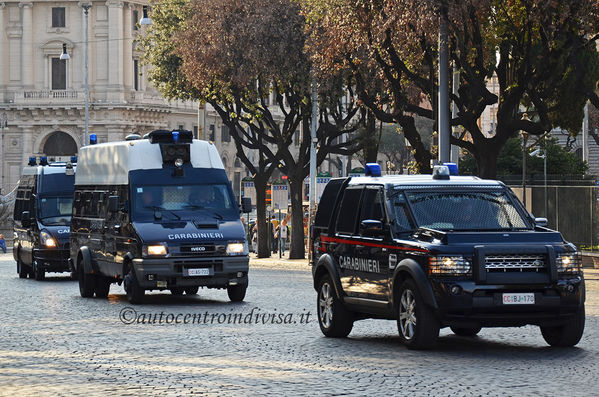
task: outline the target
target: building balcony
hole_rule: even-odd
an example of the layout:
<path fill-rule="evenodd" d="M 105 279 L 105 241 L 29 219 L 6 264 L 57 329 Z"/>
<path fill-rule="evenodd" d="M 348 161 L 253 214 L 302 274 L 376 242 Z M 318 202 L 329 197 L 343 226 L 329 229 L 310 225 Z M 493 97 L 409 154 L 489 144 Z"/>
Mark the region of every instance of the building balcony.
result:
<path fill-rule="evenodd" d="M 22 105 L 43 103 L 52 104 L 83 103 L 85 99 L 85 91 L 57 90 L 32 90 L 30 91 L 15 91 L 7 92 L 5 97 L 7 103 L 14 104 L 24 104 Z"/>

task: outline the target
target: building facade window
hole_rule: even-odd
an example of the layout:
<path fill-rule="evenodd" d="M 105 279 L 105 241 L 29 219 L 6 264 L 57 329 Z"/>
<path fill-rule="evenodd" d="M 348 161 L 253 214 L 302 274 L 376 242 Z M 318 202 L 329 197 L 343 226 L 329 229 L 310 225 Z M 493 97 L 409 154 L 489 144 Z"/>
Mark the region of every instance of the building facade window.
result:
<path fill-rule="evenodd" d="M 193 135 L 195 139 L 201 139 L 198 134 L 198 126 L 194 125 L 193 128 Z"/>
<path fill-rule="evenodd" d="M 134 89 L 135 91 L 139 91 L 139 61 L 135 59 L 134 58 L 133 63 L 134 85 Z"/>
<path fill-rule="evenodd" d="M 53 7 L 52 10 L 52 27 L 55 28 L 59 28 L 64 27 L 66 26 L 65 13 L 65 8 L 63 7 Z"/>
<path fill-rule="evenodd" d="M 137 25 L 139 21 L 139 11 L 137 10 L 132 10 L 132 20 L 133 18 L 132 24 L 132 28 L 134 31 L 139 29 L 138 25 Z"/>
<path fill-rule="evenodd" d="M 294 138 L 293 138 L 295 147 L 300 145 L 300 138 L 301 132 L 300 134 L 300 129 L 297 129 L 294 133 Z"/>
<path fill-rule="evenodd" d="M 178 126 L 178 130 L 181 131 L 185 129 L 183 124 L 179 124 Z"/>
<path fill-rule="evenodd" d="M 221 142 L 231 142 L 229 130 L 228 126 L 224 125 L 222 125 L 221 130 Z"/>
<path fill-rule="evenodd" d="M 212 124 L 209 127 L 209 140 L 213 142 L 215 141 L 215 126 L 216 125 Z"/>
<path fill-rule="evenodd" d="M 52 72 L 51 77 L 52 75 L 51 90 L 66 90 L 66 60 L 60 60 L 60 58 L 52 58 L 51 61 L 52 61 L 51 66 Z"/>

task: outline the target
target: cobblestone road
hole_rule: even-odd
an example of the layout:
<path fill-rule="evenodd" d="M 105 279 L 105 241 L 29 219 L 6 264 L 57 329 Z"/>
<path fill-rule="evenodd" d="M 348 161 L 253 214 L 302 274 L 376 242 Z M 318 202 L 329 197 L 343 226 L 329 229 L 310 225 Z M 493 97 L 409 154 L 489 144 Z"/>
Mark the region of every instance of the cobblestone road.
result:
<path fill-rule="evenodd" d="M 309 268 L 296 264 L 252 261 L 248 294 L 244 303 L 231 304 L 223 290 L 203 290 L 196 296 L 173 297 L 167 293 L 152 293 L 144 306 L 135 306 L 138 319 L 145 314 L 158 320 L 161 311 L 165 322 L 169 314 L 190 318 L 208 313 L 208 323 L 213 316 L 215 324 L 123 324 L 118 316 L 129 306 L 122 288 L 114 285 L 108 300 L 84 299 L 79 296 L 77 283 L 59 275 L 42 282 L 17 277 L 14 263 L 10 255 L 0 255 L 0 395 L 190 395 L 381 395 L 385 394 L 450 396 L 469 395 L 599 395 L 599 316 L 599 280 L 590 280 L 587 324 L 584 337 L 576 349 L 554 349 L 547 347 L 536 327 L 483 330 L 477 338 L 460 338 L 443 329 L 436 351 L 421 352 L 409 351 L 399 343 L 394 321 L 358 321 L 348 339 L 326 339 L 321 334 L 314 316 L 315 298 Z M 246 316 L 254 309 L 253 314 L 283 314 L 282 320 L 292 313 L 294 324 L 229 324 L 221 314 Z M 305 318 L 310 311 L 309 324 L 300 324 L 302 313 Z M 593 271 L 587 278 L 599 279 L 599 273 Z M 124 311 L 125 320 L 130 319 L 133 312 Z"/>

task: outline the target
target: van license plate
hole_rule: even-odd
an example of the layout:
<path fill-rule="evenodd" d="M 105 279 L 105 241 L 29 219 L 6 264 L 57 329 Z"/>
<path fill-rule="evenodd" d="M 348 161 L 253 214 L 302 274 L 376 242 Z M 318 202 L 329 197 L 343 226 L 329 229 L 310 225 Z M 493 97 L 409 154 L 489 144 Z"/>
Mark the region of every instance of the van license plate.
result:
<path fill-rule="evenodd" d="M 503 304 L 535 304 L 535 298 L 534 293 L 503 293 Z"/>
<path fill-rule="evenodd" d="M 187 269 L 187 275 L 190 276 L 209 276 L 210 274 L 210 269 L 208 268 L 197 268 L 193 269 Z"/>

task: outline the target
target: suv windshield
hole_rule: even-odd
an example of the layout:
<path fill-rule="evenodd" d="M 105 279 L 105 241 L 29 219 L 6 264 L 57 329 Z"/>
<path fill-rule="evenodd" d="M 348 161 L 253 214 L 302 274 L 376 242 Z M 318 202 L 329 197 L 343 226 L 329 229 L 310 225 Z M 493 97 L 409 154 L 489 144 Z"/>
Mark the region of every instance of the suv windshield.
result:
<path fill-rule="evenodd" d="M 165 219 L 192 219 L 198 216 L 212 218 L 218 220 L 236 218 L 238 214 L 238 208 L 236 202 L 232 199 L 227 184 L 188 184 L 186 185 L 153 185 L 137 186 L 133 188 L 133 203 L 136 219 L 153 219 L 155 212 L 159 211 L 165 215 Z"/>
<path fill-rule="evenodd" d="M 72 212 L 72 207 L 73 197 L 71 196 L 64 197 L 54 196 L 43 196 L 38 200 L 39 210 L 39 218 L 42 224 L 47 225 L 69 225 L 70 223 Z"/>
<path fill-rule="evenodd" d="M 479 231 L 495 231 L 529 229 L 530 227 L 517 210 L 504 191 L 465 192 L 417 192 L 406 192 L 405 196 L 410 204 L 417 227 L 423 227 L 440 230 Z M 395 198 L 395 206 L 403 206 L 401 194 Z"/>

